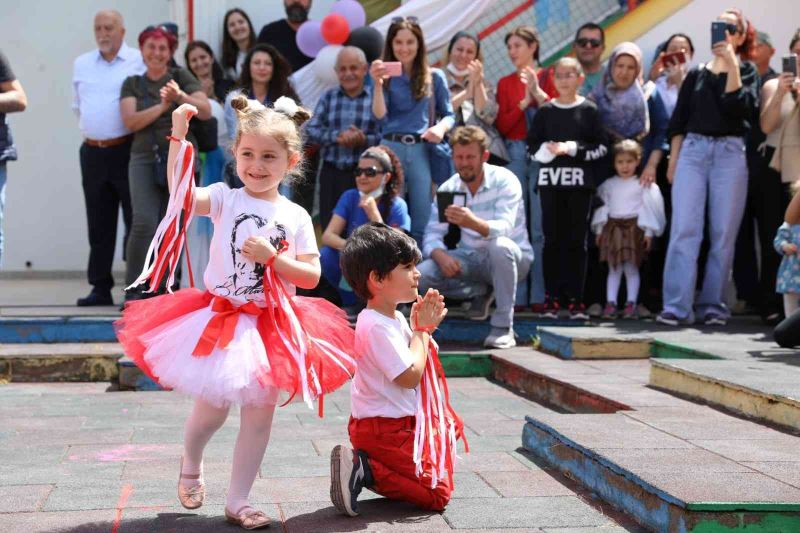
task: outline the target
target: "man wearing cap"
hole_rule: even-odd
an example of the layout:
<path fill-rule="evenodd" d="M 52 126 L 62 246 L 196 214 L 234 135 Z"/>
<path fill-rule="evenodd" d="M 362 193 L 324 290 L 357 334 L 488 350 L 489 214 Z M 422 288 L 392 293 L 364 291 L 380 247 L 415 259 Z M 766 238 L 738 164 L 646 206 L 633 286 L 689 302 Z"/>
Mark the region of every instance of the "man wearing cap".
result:
<path fill-rule="evenodd" d="M 84 140 L 79 151 L 86 210 L 90 249 L 87 273 L 89 284 L 93 287 L 88 296 L 78 299 L 77 306 L 113 305 L 111 290 L 114 284 L 112 269 L 117 233 L 117 222 L 121 206 L 125 225 L 126 240 L 130 228 L 132 212 L 128 181 L 128 168 L 132 136 L 121 120 L 119 99 L 122 83 L 129 76 L 143 74 L 146 69 L 139 51 L 124 44 L 125 27 L 121 14 L 114 10 L 102 10 L 95 15 L 93 27 L 97 48 L 78 57 L 74 62 L 73 79 L 73 108 L 79 119 L 79 126 Z"/>

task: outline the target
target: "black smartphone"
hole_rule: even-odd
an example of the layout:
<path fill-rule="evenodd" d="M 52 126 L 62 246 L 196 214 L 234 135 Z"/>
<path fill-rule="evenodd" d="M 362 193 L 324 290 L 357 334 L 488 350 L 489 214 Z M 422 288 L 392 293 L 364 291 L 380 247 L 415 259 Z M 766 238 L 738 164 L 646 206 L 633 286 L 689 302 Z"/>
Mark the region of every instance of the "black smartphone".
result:
<path fill-rule="evenodd" d="M 798 76 L 797 55 L 795 54 L 791 54 L 782 57 L 782 73 L 791 73 L 796 77 Z"/>
<path fill-rule="evenodd" d="M 466 206 L 466 193 L 456 192 L 436 192 L 437 199 L 438 217 L 440 222 L 447 222 L 444 210 L 451 205 L 457 205 L 462 207 Z"/>
<path fill-rule="evenodd" d="M 719 21 L 715 21 L 711 23 L 711 42 L 712 46 L 719 42 L 727 40 L 726 31 L 729 25 L 725 22 Z"/>

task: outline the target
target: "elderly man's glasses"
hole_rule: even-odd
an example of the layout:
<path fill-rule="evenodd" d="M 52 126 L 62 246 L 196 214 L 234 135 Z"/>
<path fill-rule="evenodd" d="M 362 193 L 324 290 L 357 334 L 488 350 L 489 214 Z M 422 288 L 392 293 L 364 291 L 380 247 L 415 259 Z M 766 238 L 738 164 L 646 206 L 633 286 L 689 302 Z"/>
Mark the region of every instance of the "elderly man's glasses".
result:
<path fill-rule="evenodd" d="M 373 166 L 374 167 L 370 167 L 364 168 L 359 167 L 354 170 L 354 177 L 358 177 L 363 174 L 368 178 L 372 178 L 382 173 L 378 168 Z"/>

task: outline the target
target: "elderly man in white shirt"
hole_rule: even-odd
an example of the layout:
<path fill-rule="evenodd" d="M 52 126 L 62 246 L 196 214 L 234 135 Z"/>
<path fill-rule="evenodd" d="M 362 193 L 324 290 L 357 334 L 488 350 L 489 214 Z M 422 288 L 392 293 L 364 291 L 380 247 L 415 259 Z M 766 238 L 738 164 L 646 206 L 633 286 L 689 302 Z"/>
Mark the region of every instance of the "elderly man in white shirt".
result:
<path fill-rule="evenodd" d="M 103 10 L 96 14 L 94 20 L 94 33 L 98 48 L 80 56 L 74 61 L 73 80 L 73 109 L 79 117 L 79 125 L 84 141 L 80 149 L 80 161 L 87 216 L 90 250 L 87 273 L 92 290 L 87 297 L 78 299 L 77 306 L 113 305 L 111 290 L 114 284 L 112 269 L 116 240 L 119 208 L 122 207 L 126 240 L 129 231 L 132 215 L 128 181 L 128 167 L 132 136 L 122 121 L 119 102 L 122 83 L 128 76 L 142 74 L 146 69 L 139 51 L 124 44 L 125 29 L 122 16 L 115 10 Z"/>
<path fill-rule="evenodd" d="M 437 195 L 423 239 L 423 256 L 427 258 L 417 267 L 421 274 L 419 289 L 422 294 L 429 288 L 434 288 L 447 297 L 473 300 L 467 315 L 474 320 L 486 320 L 491 303 L 496 299 L 496 309 L 491 317 L 491 331 L 484 341 L 484 346 L 494 348 L 509 348 L 516 345 L 513 327 L 513 309 L 517 283 L 527 275 L 533 261 L 533 252 L 526 227 L 521 185 L 515 175 L 508 169 L 488 164 L 488 140 L 483 130 L 475 126 L 464 126 L 456 129 L 450 136 L 456 173 L 438 188 Z M 450 203 L 443 212 L 446 222 L 440 222 L 438 202 L 446 199 Z"/>

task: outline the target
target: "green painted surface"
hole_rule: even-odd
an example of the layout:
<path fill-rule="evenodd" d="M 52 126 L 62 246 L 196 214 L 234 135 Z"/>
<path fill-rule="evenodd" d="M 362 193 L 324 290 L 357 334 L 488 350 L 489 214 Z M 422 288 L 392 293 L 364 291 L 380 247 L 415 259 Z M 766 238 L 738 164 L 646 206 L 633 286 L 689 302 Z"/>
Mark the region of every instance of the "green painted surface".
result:
<path fill-rule="evenodd" d="M 694 502 L 686 504 L 686 509 L 692 511 L 706 511 L 710 512 L 727 511 L 758 512 L 800 512 L 800 503 L 741 502 Z"/>
<path fill-rule="evenodd" d="M 722 359 L 722 358 L 708 353 L 696 350 L 680 345 L 657 340 L 653 340 L 650 347 L 650 351 L 651 357 L 657 358 L 674 359 Z"/>
<path fill-rule="evenodd" d="M 800 514 L 790 514 L 766 513 L 762 516 L 754 515 L 750 513 L 736 513 L 737 521 L 735 525 L 729 524 L 723 524 L 716 520 L 704 520 L 697 523 L 689 530 L 693 533 L 724 533 L 734 531 L 738 531 L 750 533 L 788 533 L 800 531 Z"/>
<path fill-rule="evenodd" d="M 438 354 L 447 377 L 488 377 L 492 375 L 493 368 L 493 364 L 489 353 L 459 353 L 448 352 Z"/>

